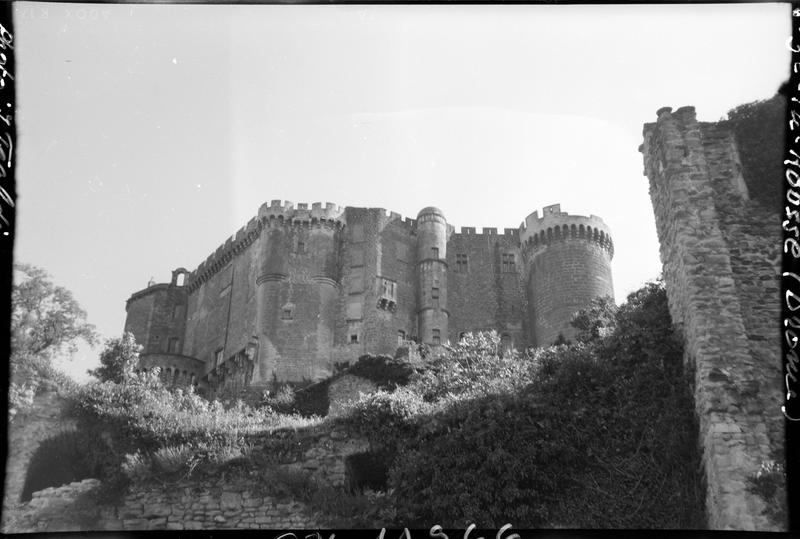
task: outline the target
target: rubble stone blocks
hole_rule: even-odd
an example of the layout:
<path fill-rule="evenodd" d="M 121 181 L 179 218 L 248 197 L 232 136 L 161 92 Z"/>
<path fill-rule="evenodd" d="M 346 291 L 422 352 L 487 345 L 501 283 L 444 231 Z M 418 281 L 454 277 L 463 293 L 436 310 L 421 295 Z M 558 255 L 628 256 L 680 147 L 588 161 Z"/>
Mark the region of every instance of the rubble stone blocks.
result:
<path fill-rule="evenodd" d="M 697 122 L 694 107 L 668 108 L 659 109 L 656 122 L 644 125 L 644 173 L 649 179 L 671 316 L 685 340 L 685 365 L 694 370 L 695 396 L 707 483 L 707 507 L 709 526 L 714 529 L 765 530 L 784 530 L 787 523 L 776 523 L 765 516 L 763 499 L 747 491 L 747 479 L 755 476 L 762 462 L 775 458 L 783 461 L 783 432 L 779 322 L 780 224 L 774 210 L 759 199 L 759 192 L 780 183 L 780 178 L 744 178 L 735 137 L 724 123 Z"/>

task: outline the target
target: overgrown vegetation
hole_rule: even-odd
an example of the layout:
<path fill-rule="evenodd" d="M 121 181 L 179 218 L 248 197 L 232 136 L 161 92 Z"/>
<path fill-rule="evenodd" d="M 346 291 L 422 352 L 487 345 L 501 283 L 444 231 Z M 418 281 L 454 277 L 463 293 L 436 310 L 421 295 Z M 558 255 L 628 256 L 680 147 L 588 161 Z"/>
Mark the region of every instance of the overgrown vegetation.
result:
<path fill-rule="evenodd" d="M 787 98 L 779 93 L 769 99 L 741 105 L 729 111 L 727 121 L 732 127 L 739 151 L 744 176 L 751 197 L 764 203 L 767 207 L 779 210 L 783 194 L 782 187 L 785 129 Z"/>
<path fill-rule="evenodd" d="M 294 498 L 327 515 L 333 527 L 389 525 L 463 527 L 473 521 L 497 528 L 509 521 L 520 527 L 704 528 L 704 499 L 691 394 L 681 366 L 682 349 L 672 330 L 663 285 L 653 282 L 632 295 L 619 309 L 609 300 L 599 300 L 575 318 L 575 343 L 522 353 L 502 352 L 497 333 L 473 334 L 430 355 L 422 366 L 387 357 L 365 357 L 347 371 L 371 379 L 382 388 L 349 406 L 344 416 L 325 420 L 296 414 L 302 390 L 280 389 L 259 408 L 208 401 L 188 390 L 168 390 L 159 383 L 157 372 L 126 375 L 115 382 L 92 383 L 75 392 L 73 415 L 79 418 L 78 433 L 65 444 L 52 443 L 51 460 L 82 445 L 84 460 L 79 474 L 98 473 L 107 489 L 120 493 L 127 482 L 173 481 L 191 475 L 239 471 L 267 494 Z M 342 424 L 367 436 L 386 466 L 369 461 L 370 471 L 353 459 L 347 462 L 367 479 L 354 481 L 349 490 L 320 486 L 306 473 L 281 467 L 306 452 L 308 440 L 294 436 L 294 430 L 323 423 Z M 36 473 L 48 475 L 43 455 Z"/>
<path fill-rule="evenodd" d="M 75 385 L 70 378 L 53 367 L 53 359 L 58 355 L 74 353 L 80 340 L 94 345 L 98 338 L 94 326 L 86 322 L 86 313 L 74 298 L 70 291 L 51 282 L 49 275 L 42 269 L 31 265 L 18 263 L 14 265 L 14 281 L 11 294 L 12 310 L 10 333 L 11 341 L 9 403 L 9 420 L 30 406 L 36 393 L 46 389 L 70 389 Z"/>
<path fill-rule="evenodd" d="M 398 524 L 419 526 L 435 521 L 445 526 L 462 527 L 475 520 L 496 527 L 510 521 L 521 527 L 703 528 L 704 524 L 702 488 L 691 394 L 681 372 L 682 347 L 672 332 L 663 285 L 651 284 L 631 295 L 621 309 L 602 299 L 577 317 L 578 344 L 541 349 L 527 355 L 497 355 L 499 340 L 495 334 L 472 335 L 435 357 L 429 368 L 394 393 L 380 392 L 355 403 L 349 421 L 360 428 L 374 444 L 396 454 L 389 481 Z"/>

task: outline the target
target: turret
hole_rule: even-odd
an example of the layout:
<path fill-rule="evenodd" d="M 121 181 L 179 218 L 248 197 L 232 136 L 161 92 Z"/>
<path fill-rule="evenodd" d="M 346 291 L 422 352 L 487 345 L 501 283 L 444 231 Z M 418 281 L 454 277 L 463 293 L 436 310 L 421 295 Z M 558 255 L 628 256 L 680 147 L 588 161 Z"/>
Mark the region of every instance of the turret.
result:
<path fill-rule="evenodd" d="M 613 256 L 613 244 L 608 227 L 599 217 L 592 215 L 588 217 L 560 212 L 560 204 L 544 207 L 542 218 L 535 212 L 528 216 L 520 229 L 520 238 L 526 263 L 529 316 L 527 332 L 537 346 L 550 346 L 560 335 L 571 340 L 575 332 L 570 323 L 575 312 L 588 307 L 593 299 L 605 296 L 614 297 L 610 263 Z"/>
<path fill-rule="evenodd" d="M 183 268 L 173 269 L 170 283 L 155 284 L 152 279 L 146 288 L 135 293 L 127 300 L 126 307 L 127 314 L 124 331 L 133 333 L 138 344 L 143 346 L 142 354 L 162 353 L 171 354 L 181 354 L 185 327 L 187 300 L 186 278 L 189 272 Z"/>
<path fill-rule="evenodd" d="M 447 222 L 442 211 L 434 207 L 427 207 L 420 211 L 417 218 L 417 265 L 418 287 L 418 336 L 422 342 L 433 345 L 444 344 L 448 339 L 447 280 L 446 248 L 447 242 Z"/>

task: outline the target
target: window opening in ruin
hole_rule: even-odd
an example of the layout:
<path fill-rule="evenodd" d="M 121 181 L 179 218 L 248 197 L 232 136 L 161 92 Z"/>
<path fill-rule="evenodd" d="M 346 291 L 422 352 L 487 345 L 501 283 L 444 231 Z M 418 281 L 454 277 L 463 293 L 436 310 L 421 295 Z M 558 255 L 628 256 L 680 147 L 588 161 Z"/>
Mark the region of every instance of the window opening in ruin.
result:
<path fill-rule="evenodd" d="M 398 330 L 398 343 L 399 345 L 403 343 L 405 341 L 406 335 L 405 331 L 403 330 Z"/>
<path fill-rule="evenodd" d="M 432 340 L 433 344 L 437 345 L 441 344 L 441 339 L 440 330 L 438 329 L 433 329 L 432 332 Z"/>
<path fill-rule="evenodd" d="M 183 273 L 179 273 L 176 280 L 176 285 L 180 287 L 184 286 L 185 278 L 185 274 Z"/>
<path fill-rule="evenodd" d="M 179 318 L 182 314 L 182 307 L 181 305 L 177 305 L 173 307 L 173 311 L 172 318 L 175 319 Z"/>
<path fill-rule="evenodd" d="M 358 342 L 358 334 L 351 334 L 350 337 L 350 344 L 357 344 Z"/>
<path fill-rule="evenodd" d="M 512 253 L 503 253 L 502 256 L 502 273 L 512 273 L 516 272 L 515 261 L 515 255 Z"/>
<path fill-rule="evenodd" d="M 396 305 L 397 301 L 396 297 L 397 289 L 397 283 L 389 279 L 381 278 L 379 282 L 379 291 L 378 308 L 384 309 L 393 312 L 396 310 Z"/>
<path fill-rule="evenodd" d="M 304 242 L 298 241 L 297 244 L 297 248 L 296 250 L 297 254 L 305 254 L 306 250 L 306 247 Z"/>
<path fill-rule="evenodd" d="M 177 353 L 179 340 L 179 339 L 174 337 L 169 339 L 168 349 L 168 353 L 174 354 Z"/>
<path fill-rule="evenodd" d="M 468 255 L 464 253 L 457 253 L 456 256 L 456 266 L 455 271 L 458 273 L 468 273 Z"/>
<path fill-rule="evenodd" d="M 435 259 L 439 259 L 439 248 L 437 247 L 432 247 L 432 258 Z"/>
<path fill-rule="evenodd" d="M 434 308 L 438 308 L 440 307 L 439 300 L 439 288 L 435 287 L 433 287 L 431 291 L 432 304 Z"/>

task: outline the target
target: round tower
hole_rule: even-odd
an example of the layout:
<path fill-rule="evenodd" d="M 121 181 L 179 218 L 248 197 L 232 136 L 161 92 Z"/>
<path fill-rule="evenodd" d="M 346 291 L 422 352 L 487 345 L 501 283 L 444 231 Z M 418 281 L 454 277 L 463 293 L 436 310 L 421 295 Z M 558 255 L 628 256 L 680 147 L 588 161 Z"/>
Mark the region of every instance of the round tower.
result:
<path fill-rule="evenodd" d="M 418 336 L 421 342 L 433 345 L 444 344 L 448 339 L 447 280 L 446 246 L 447 242 L 447 224 L 443 211 L 434 207 L 427 207 L 420 211 L 417 217 L 417 238 L 418 318 Z"/>
<path fill-rule="evenodd" d="M 609 229 L 602 219 L 593 215 L 587 217 L 560 212 L 560 204 L 544 207 L 542 217 L 535 212 L 528 216 L 520 232 L 527 274 L 526 292 L 528 297 L 529 313 L 527 333 L 535 346 L 549 346 L 561 336 L 569 340 L 573 339 L 575 331 L 570 322 L 575 312 L 588 307 L 594 298 L 614 295 L 610 263 L 613 256 L 613 244 Z"/>

